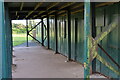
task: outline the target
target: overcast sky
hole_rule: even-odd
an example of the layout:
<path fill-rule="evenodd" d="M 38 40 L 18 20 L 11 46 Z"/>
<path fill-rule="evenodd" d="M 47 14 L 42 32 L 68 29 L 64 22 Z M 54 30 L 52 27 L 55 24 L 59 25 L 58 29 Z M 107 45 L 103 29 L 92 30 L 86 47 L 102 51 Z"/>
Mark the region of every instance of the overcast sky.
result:
<path fill-rule="evenodd" d="M 12 23 L 21 24 L 27 25 L 26 24 L 26 20 L 12 20 Z"/>

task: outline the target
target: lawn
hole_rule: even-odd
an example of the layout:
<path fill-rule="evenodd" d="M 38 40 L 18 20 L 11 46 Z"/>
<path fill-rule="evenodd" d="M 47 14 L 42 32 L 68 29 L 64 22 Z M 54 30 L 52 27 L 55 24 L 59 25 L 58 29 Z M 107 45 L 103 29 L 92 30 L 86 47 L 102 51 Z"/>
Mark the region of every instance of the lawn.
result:
<path fill-rule="evenodd" d="M 13 34 L 13 46 L 16 46 L 26 42 L 26 34 Z M 29 37 L 28 36 L 29 40 L 33 40 L 31 39 L 33 38 Z"/>

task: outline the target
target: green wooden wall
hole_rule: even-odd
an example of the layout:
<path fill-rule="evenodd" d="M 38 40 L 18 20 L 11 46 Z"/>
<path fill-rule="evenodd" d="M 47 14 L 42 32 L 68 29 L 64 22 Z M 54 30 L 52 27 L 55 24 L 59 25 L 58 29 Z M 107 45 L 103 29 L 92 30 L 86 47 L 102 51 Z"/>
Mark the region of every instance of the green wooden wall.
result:
<path fill-rule="evenodd" d="M 72 14 L 71 17 L 71 59 L 81 63 L 85 62 L 84 61 L 84 42 L 84 16 L 83 12 L 79 12 L 81 13 Z M 106 27 L 104 26 L 108 26 L 111 22 L 120 21 L 120 13 L 119 6 L 120 8 L 120 3 L 116 3 L 118 4 L 115 4 L 107 6 L 96 8 L 95 12 L 96 14 L 95 18 L 96 20 L 96 29 L 97 35 Z M 119 65 L 120 63 L 120 45 L 119 41 L 120 41 L 119 35 L 120 33 L 119 29 L 120 27 L 120 23 L 119 23 L 117 28 L 116 28 L 109 34 L 99 43 Z M 57 19 L 57 24 L 58 32 L 57 30 L 58 42 L 58 52 L 62 54 L 63 55 L 68 57 L 68 25 L 68 21 L 66 16 L 58 16 Z M 49 18 L 49 22 L 50 30 L 49 28 L 50 41 L 49 46 L 50 44 L 50 49 L 53 49 L 55 51 L 56 44 L 55 37 L 55 18 L 56 17 L 52 16 L 50 17 Z M 99 61 L 97 59 L 96 62 L 96 71 L 101 73 L 107 76 L 115 78 L 120 77 L 117 74 L 112 71 L 107 67 Z M 114 68 L 120 71 L 116 66 L 100 48 L 98 48 L 98 53 L 108 62 L 114 66 Z M 47 46 L 47 42 L 45 42 L 45 46 Z M 40 34 L 40 30 L 38 30 L 39 35 Z M 39 39 L 40 41 L 40 36 Z"/>

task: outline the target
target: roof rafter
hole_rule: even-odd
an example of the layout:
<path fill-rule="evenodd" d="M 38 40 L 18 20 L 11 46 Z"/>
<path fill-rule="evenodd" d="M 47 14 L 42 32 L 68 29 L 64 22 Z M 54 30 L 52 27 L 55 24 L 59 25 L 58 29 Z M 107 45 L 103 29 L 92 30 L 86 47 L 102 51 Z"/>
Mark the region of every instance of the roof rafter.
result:
<path fill-rule="evenodd" d="M 42 5 L 42 2 L 39 2 L 34 8 L 34 10 L 29 12 L 27 16 L 25 18 L 29 17 L 29 15 L 30 15 Z"/>
<path fill-rule="evenodd" d="M 59 4 L 61 2 L 56 2 L 51 4 L 47 7 L 47 11 L 48 10 L 52 8 Z"/>
<path fill-rule="evenodd" d="M 50 11 L 48 10 L 54 7 L 60 3 L 58 2 L 57 2 L 50 4 L 46 9 L 44 12 L 37 13 L 39 14 L 32 17 L 35 18 L 41 14 L 45 12 L 46 12 Z M 49 12 L 48 15 L 56 11 L 54 10 L 53 10 Z"/>
<path fill-rule="evenodd" d="M 68 3 L 67 3 L 64 5 L 58 8 L 59 10 L 67 7 L 70 6 L 76 2 L 70 2 Z"/>
<path fill-rule="evenodd" d="M 107 5 L 110 5 L 116 2 L 106 2 L 99 4 L 94 7 L 99 7 Z"/>
<path fill-rule="evenodd" d="M 85 4 L 84 3 L 80 3 L 77 5 L 72 7 L 71 9 L 75 9 L 79 7 L 81 7 Z"/>
<path fill-rule="evenodd" d="M 32 17 L 35 18 L 41 14 L 45 12 L 46 11 L 41 11 L 36 15 Z"/>
<path fill-rule="evenodd" d="M 23 8 L 24 4 L 24 2 L 22 2 L 20 8 L 20 12 Z"/>
<path fill-rule="evenodd" d="M 53 13 L 57 11 L 55 10 L 48 12 L 48 15 Z"/>

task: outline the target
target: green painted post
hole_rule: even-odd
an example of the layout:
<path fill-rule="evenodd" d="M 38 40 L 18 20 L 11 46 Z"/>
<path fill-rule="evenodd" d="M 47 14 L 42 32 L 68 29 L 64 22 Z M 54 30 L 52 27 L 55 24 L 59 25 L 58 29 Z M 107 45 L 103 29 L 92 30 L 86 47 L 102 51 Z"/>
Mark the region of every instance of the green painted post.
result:
<path fill-rule="evenodd" d="M 41 28 L 42 32 L 41 30 L 42 34 L 41 32 L 42 36 L 42 46 L 44 46 L 44 27 L 43 22 L 43 18 L 41 18 L 42 24 L 41 23 Z"/>
<path fill-rule="evenodd" d="M 96 36 L 96 26 L 95 13 L 95 2 L 92 2 L 91 5 L 91 17 L 92 15 L 91 19 L 92 25 L 91 23 L 92 29 L 92 37 L 95 38 Z M 97 58 L 93 59 L 92 64 L 92 73 L 96 72 L 96 59 Z"/>
<path fill-rule="evenodd" d="M 71 13 L 69 9 L 67 12 L 68 27 L 68 60 L 66 61 L 70 61 L 71 57 Z"/>
<path fill-rule="evenodd" d="M 55 32 L 56 44 L 56 52 L 54 53 L 58 53 L 58 34 L 57 33 L 58 29 L 57 24 L 57 13 L 55 13 Z"/>
<path fill-rule="evenodd" d="M 4 20 L 5 22 L 4 13 L 4 0 L 0 0 L 0 79 L 5 78 L 7 78 L 8 74 L 7 76 L 7 68 L 6 63 L 7 65 L 6 61 L 7 63 L 6 59 L 7 61 L 6 57 L 7 59 L 6 52 L 7 54 L 6 50 L 7 52 L 6 47 L 6 42 L 5 31 L 5 27 Z"/>
<path fill-rule="evenodd" d="M 7 70 L 6 69 L 7 73 L 7 77 L 10 78 L 12 77 L 12 66 L 11 68 L 12 62 L 12 44 L 11 46 L 12 39 L 12 35 L 11 37 L 12 33 L 11 30 L 12 28 L 10 24 L 9 10 L 8 7 L 7 2 L 5 5 L 5 28 L 6 42 L 7 51 L 6 54 L 6 59 L 7 63 L 6 61 L 7 65 L 7 68 L 6 66 Z"/>
<path fill-rule="evenodd" d="M 49 16 L 47 16 L 47 32 L 48 44 L 48 50 L 49 48 L 49 43 L 50 45 L 49 41 L 50 43 L 50 39 L 49 35 L 50 37 L 49 32 Z"/>
<path fill-rule="evenodd" d="M 29 47 L 28 42 L 28 34 L 29 36 L 28 28 L 28 20 L 26 18 L 26 34 L 27 32 L 26 38 L 27 44 L 26 42 L 26 47 Z"/>
<path fill-rule="evenodd" d="M 89 79 L 90 75 L 90 58 L 89 45 L 90 45 L 89 40 L 89 35 L 91 34 L 90 31 L 90 25 L 91 27 L 90 20 L 90 0 L 85 0 L 84 5 L 84 78 L 85 80 Z"/>

